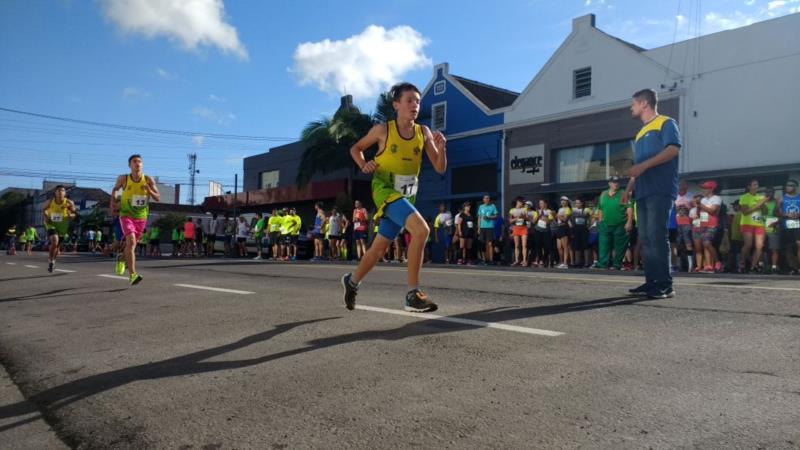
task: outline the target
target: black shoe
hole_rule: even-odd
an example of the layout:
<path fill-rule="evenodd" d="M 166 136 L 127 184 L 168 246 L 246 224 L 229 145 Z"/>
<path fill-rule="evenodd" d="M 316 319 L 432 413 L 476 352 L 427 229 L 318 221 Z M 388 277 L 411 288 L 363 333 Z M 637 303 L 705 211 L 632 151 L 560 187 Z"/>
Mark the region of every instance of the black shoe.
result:
<path fill-rule="evenodd" d="M 434 303 L 428 300 L 427 295 L 417 289 L 415 289 L 408 292 L 406 296 L 404 310 L 412 312 L 431 312 L 437 310 L 438 306 Z"/>
<path fill-rule="evenodd" d="M 665 289 L 651 289 L 646 295 L 648 299 L 662 299 L 671 298 L 675 296 L 675 292 L 673 288 L 670 287 Z"/>
<path fill-rule="evenodd" d="M 355 307 L 356 297 L 358 289 L 358 285 L 354 286 L 351 282 L 352 274 L 347 272 L 341 279 L 341 283 L 344 290 L 343 297 L 345 305 L 348 310 L 353 310 Z"/>
<path fill-rule="evenodd" d="M 53 273 L 54 271 L 54 262 L 50 262 L 48 265 L 48 269 L 47 269 L 49 273 Z"/>
<path fill-rule="evenodd" d="M 647 283 L 645 283 L 635 288 L 629 289 L 629 294 L 634 295 L 646 295 L 652 290 L 652 286 Z"/>

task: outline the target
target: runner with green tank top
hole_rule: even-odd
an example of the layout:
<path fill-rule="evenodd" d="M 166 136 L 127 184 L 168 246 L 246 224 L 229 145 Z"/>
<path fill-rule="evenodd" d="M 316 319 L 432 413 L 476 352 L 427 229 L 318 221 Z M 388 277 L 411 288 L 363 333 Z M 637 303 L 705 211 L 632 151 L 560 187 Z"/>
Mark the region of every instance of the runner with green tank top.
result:
<path fill-rule="evenodd" d="M 26 252 L 29 256 L 32 255 L 32 249 L 36 242 L 39 238 L 36 229 L 33 225 L 29 225 L 29 226 L 25 231 L 26 239 L 27 243 L 26 248 Z"/>
<path fill-rule="evenodd" d="M 49 255 L 48 272 L 53 273 L 56 259 L 60 253 L 60 240 L 64 239 L 68 236 L 69 228 L 69 220 L 76 216 L 76 212 L 74 203 L 66 197 L 66 190 L 64 186 L 60 185 L 54 189 L 54 198 L 49 201 L 46 205 L 43 212 L 44 216 L 44 222 L 48 237 L 49 245 Z"/>
<path fill-rule="evenodd" d="M 346 308 L 355 309 L 356 296 L 360 283 L 371 270 L 403 228 L 407 229 L 412 236 L 408 251 L 408 292 L 405 297 L 405 310 L 417 312 L 434 311 L 437 307 L 419 288 L 419 275 L 424 256 L 424 250 L 429 232 L 429 227 L 414 205 L 418 187 L 423 152 L 427 155 L 435 171 L 440 174 L 445 173 L 447 162 L 445 147 L 446 139 L 441 132 L 432 133 L 427 127 L 416 123 L 420 107 L 420 90 L 410 83 L 402 83 L 393 87 L 390 92 L 397 118 L 375 126 L 350 149 L 351 156 L 363 174 L 374 174 L 371 182 L 374 205 L 378 208 L 374 218 L 380 220 L 379 232 L 372 245 L 362 258 L 355 272 L 346 274 L 341 278 Z M 374 160 L 366 161 L 363 152 L 376 145 L 379 149 Z"/>
<path fill-rule="evenodd" d="M 114 211 L 117 192 L 121 190 L 122 194 L 119 202 L 120 223 L 124 237 L 124 255 L 127 268 L 130 274 L 129 280 L 131 285 L 135 285 L 141 282 L 143 278 L 136 272 L 135 261 L 135 250 L 138 242 L 142 237 L 146 226 L 149 209 L 148 205 L 150 200 L 160 201 L 160 196 L 155 182 L 152 178 L 145 175 L 142 170 L 143 164 L 141 155 L 135 154 L 129 157 L 128 162 L 130 173 L 126 175 L 119 175 L 111 193 L 111 209 Z"/>

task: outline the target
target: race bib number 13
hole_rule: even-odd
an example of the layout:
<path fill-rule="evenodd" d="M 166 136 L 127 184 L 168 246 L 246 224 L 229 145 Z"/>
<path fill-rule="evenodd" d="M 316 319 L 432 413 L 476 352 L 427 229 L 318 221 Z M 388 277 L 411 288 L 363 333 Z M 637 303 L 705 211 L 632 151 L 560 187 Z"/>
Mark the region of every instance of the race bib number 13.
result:
<path fill-rule="evenodd" d="M 147 206 L 148 202 L 148 196 L 144 195 L 133 195 L 131 199 L 131 205 L 134 207 L 141 208 Z"/>

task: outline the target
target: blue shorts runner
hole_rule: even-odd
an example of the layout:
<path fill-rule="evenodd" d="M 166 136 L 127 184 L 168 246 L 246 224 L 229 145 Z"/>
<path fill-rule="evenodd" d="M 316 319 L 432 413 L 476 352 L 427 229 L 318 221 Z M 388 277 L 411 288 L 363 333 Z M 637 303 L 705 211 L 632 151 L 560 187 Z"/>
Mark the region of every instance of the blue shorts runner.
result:
<path fill-rule="evenodd" d="M 116 240 L 118 241 L 122 241 L 124 236 L 123 235 L 120 219 L 119 217 L 115 217 L 113 221 L 114 232 Z"/>
<path fill-rule="evenodd" d="M 401 198 L 386 205 L 383 210 L 384 214 L 380 221 L 378 233 L 382 236 L 389 240 L 394 240 L 399 234 L 401 230 L 405 225 L 407 218 L 411 215 L 417 212 L 416 208 L 405 198 Z"/>

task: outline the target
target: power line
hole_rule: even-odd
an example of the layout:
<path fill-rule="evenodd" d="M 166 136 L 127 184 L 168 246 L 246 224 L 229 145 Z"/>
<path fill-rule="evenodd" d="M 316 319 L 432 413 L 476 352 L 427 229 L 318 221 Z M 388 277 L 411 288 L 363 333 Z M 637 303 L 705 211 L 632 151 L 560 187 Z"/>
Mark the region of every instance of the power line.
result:
<path fill-rule="evenodd" d="M 296 138 L 282 137 L 258 136 L 237 135 L 231 134 L 209 133 L 190 131 L 174 130 L 134 126 L 85 120 L 56 116 L 0 107 L 0 111 L 41 118 L 88 125 L 132 131 L 137 131 L 160 134 L 184 136 L 194 137 L 199 136 L 224 139 L 239 140 L 262 141 L 270 141 L 283 142 L 296 140 Z"/>

